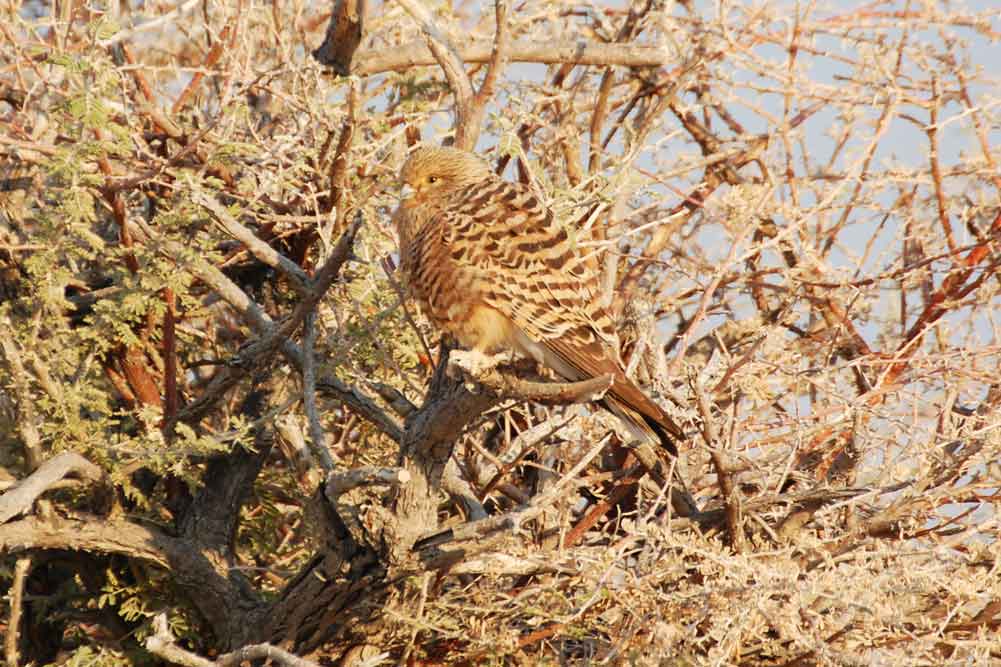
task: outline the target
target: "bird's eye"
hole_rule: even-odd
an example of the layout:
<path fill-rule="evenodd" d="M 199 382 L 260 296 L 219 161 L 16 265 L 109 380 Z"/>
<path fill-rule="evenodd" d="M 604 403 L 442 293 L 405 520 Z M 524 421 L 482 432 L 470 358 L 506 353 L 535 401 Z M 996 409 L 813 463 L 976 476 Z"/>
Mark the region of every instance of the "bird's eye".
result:
<path fill-rule="evenodd" d="M 432 184 L 436 183 L 439 179 L 439 177 L 435 176 L 430 176 L 427 181 L 431 184 Z"/>

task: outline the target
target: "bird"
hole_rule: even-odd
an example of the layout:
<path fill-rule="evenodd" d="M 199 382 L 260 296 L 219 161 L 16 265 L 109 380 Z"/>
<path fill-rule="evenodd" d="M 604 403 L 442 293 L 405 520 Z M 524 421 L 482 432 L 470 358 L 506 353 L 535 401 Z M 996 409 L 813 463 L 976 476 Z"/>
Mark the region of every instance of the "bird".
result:
<path fill-rule="evenodd" d="M 600 295 L 598 270 L 553 213 L 529 186 L 504 180 L 477 154 L 456 148 L 423 145 L 413 150 L 400 172 L 401 199 L 392 219 L 397 230 L 401 273 L 407 291 L 434 326 L 454 337 L 462 347 L 489 356 L 512 352 L 531 359 L 568 383 L 611 375 L 612 383 L 600 402 L 619 418 L 635 439 L 659 445 L 675 457 L 685 434 L 666 412 L 626 375 L 614 319 Z"/>

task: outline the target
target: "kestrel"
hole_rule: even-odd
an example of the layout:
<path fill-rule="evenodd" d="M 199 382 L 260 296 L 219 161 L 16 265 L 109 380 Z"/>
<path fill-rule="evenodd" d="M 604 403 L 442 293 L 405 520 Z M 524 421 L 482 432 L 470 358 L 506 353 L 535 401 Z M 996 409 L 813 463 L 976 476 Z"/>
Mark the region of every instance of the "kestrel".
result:
<path fill-rule="evenodd" d="M 409 291 L 435 326 L 453 335 L 461 345 L 489 356 L 507 350 L 529 357 L 568 381 L 579 381 L 611 374 L 615 380 L 601 402 L 623 421 L 635 438 L 662 445 L 676 455 L 675 442 L 683 439 L 683 431 L 625 374 L 613 319 L 599 297 L 599 280 L 594 263 L 589 262 L 548 208 L 527 186 L 502 180 L 477 155 L 453 148 L 422 147 L 414 151 L 401 170 L 402 199 L 394 217 L 399 238 L 401 266 Z"/>

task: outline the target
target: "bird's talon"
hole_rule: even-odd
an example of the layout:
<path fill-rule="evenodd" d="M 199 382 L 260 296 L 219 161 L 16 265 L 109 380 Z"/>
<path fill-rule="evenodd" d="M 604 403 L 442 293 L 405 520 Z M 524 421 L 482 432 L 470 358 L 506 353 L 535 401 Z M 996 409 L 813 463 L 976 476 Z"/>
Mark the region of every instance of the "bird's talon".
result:
<path fill-rule="evenodd" d="M 463 351 L 459 350 L 451 353 L 449 361 L 449 370 L 460 369 L 473 378 L 481 377 L 493 371 L 499 366 L 510 360 L 510 355 L 505 353 L 494 355 L 488 355 L 476 350 Z"/>

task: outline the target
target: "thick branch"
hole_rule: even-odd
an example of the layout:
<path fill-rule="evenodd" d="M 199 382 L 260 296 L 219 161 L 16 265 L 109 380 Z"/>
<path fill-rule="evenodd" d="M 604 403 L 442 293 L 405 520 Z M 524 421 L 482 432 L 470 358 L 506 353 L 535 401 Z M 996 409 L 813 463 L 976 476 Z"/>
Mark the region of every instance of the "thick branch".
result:
<path fill-rule="evenodd" d="M 451 456 L 456 442 L 467 426 L 485 411 L 501 401 L 497 396 L 469 392 L 463 383 L 450 378 L 447 372 L 448 362 L 445 358 L 437 366 L 423 405 L 406 419 L 406 427 L 400 442 L 403 466 L 411 476 L 410 481 L 400 487 L 393 509 L 393 524 L 386 527 L 392 534 L 390 559 L 397 564 L 405 564 L 411 557 L 410 547 L 422 536 L 435 530 L 437 526 L 438 491 L 446 465 Z"/>
<path fill-rule="evenodd" d="M 159 531 L 124 520 L 93 517 L 89 520 L 81 518 L 61 518 L 50 520 L 31 517 L 0 526 L 0 553 L 18 553 L 38 549 L 50 549 L 83 551 L 122 555 L 153 563 L 162 567 L 170 567 L 171 562 L 187 558 L 190 546 L 186 541 L 170 537 Z"/>
<path fill-rule="evenodd" d="M 504 55 L 507 62 L 530 62 L 550 64 L 570 63 L 580 65 L 601 65 L 631 67 L 660 67 L 666 64 L 665 50 L 657 47 L 622 44 L 599 44 L 582 41 L 542 42 L 526 40 L 517 40 L 510 43 Z M 435 65 L 437 61 L 423 41 L 414 41 L 391 49 L 364 50 L 357 52 L 352 74 L 363 76 L 389 71 L 404 71 L 414 67 Z M 466 63 L 490 63 L 494 47 L 494 41 L 485 39 L 466 42 L 456 46 L 458 55 Z"/>
<path fill-rule="evenodd" d="M 172 537 L 161 531 L 119 518 L 89 516 L 68 518 L 58 517 L 46 520 L 32 517 L 0 526 L 0 553 L 20 553 L 31 550 L 68 550 L 120 555 L 148 562 L 170 570 L 179 585 L 199 593 L 193 600 L 221 635 L 231 642 L 239 642 L 242 635 L 251 631 L 244 622 L 263 602 L 238 579 L 227 572 L 221 572 L 203 553 L 200 545 L 189 539 Z"/>
<path fill-rule="evenodd" d="M 350 74 L 351 64 L 363 36 L 366 5 L 365 0 L 336 0 L 324 41 L 313 53 L 313 57 L 322 64 L 332 67 L 336 73 L 345 76 Z"/>
<path fill-rule="evenodd" d="M 410 474 L 405 470 L 397 468 L 382 468 L 370 466 L 366 466 L 330 474 L 327 480 L 325 489 L 328 498 L 334 498 L 360 486 L 368 486 L 374 484 L 396 486 L 407 483 L 410 479 Z"/>
<path fill-rule="evenodd" d="M 78 454 L 70 452 L 64 452 L 46 461 L 34 473 L 0 496 L 0 524 L 5 523 L 15 516 L 28 512 L 37 498 L 56 483 L 72 473 L 92 481 L 99 481 L 103 475 L 101 469 Z"/>

